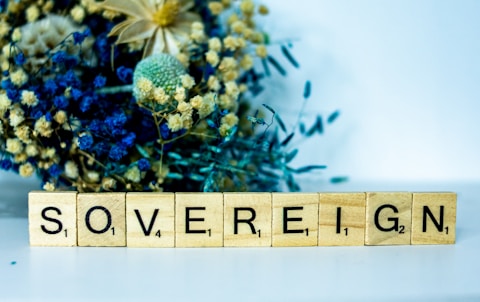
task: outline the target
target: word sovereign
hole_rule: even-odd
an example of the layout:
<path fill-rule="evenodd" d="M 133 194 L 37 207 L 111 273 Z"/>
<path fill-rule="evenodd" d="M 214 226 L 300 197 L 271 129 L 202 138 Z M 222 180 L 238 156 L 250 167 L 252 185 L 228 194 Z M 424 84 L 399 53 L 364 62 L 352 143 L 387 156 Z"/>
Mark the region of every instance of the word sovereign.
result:
<path fill-rule="evenodd" d="M 455 244 L 456 206 L 456 193 L 371 192 L 367 193 L 88 193 L 66 192 L 29 192 L 29 220 L 30 242 L 31 246 L 117 246 L 140 247 L 249 247 L 395 245 L 424 244 Z"/>

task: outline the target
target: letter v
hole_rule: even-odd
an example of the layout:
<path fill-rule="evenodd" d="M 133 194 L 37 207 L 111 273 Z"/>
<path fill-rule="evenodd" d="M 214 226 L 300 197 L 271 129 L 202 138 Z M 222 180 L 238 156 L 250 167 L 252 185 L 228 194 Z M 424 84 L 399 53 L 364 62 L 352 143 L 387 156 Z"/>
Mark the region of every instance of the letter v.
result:
<path fill-rule="evenodd" d="M 154 211 L 147 230 L 145 227 L 145 225 L 138 209 L 135 209 L 134 211 L 136 215 L 142 229 L 145 236 L 149 236 L 153 228 L 154 223 L 156 218 L 159 211 L 159 209 L 155 209 Z"/>

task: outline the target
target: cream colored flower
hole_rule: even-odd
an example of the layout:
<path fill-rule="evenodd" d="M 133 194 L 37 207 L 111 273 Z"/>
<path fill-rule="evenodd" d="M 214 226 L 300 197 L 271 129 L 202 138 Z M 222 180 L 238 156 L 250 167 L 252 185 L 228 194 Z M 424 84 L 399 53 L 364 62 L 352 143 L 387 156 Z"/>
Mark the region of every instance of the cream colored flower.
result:
<path fill-rule="evenodd" d="M 179 52 L 180 47 L 188 41 L 192 23 L 196 21 L 200 21 L 200 15 L 189 11 L 194 5 L 194 0 L 107 0 L 99 4 L 102 8 L 127 15 L 128 18 L 114 27 L 109 34 L 109 36 L 119 36 L 115 44 L 129 43 L 138 41 L 147 40 L 144 50 L 144 57 L 157 53 L 166 52 L 175 55 Z"/>

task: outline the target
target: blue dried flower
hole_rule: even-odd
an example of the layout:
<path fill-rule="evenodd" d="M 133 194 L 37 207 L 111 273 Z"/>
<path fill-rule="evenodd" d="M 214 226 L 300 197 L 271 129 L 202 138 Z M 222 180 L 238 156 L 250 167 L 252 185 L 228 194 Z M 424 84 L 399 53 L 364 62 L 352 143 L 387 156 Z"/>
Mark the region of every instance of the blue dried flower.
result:
<path fill-rule="evenodd" d="M 147 158 L 141 158 L 137 163 L 138 167 L 140 170 L 141 171 L 148 171 L 151 167 L 151 165 Z"/>
<path fill-rule="evenodd" d="M 97 88 L 101 88 L 105 86 L 107 78 L 101 75 L 97 75 L 99 76 L 96 76 L 93 83 L 94 83 L 94 87 Z"/>
<path fill-rule="evenodd" d="M 62 171 L 61 167 L 57 164 L 53 164 L 48 170 L 48 172 L 51 176 L 56 178 L 57 177 L 62 173 Z"/>
<path fill-rule="evenodd" d="M 0 169 L 7 171 L 11 169 L 13 165 L 13 164 L 10 160 L 6 159 L 2 159 L 4 160 L 0 160 Z"/>
<path fill-rule="evenodd" d="M 114 145 L 110 150 L 109 154 L 109 158 L 115 161 L 120 161 L 126 154 L 127 156 L 127 151 L 123 145 L 119 144 L 118 145 Z"/>
<path fill-rule="evenodd" d="M 93 137 L 89 135 L 84 135 L 78 138 L 78 144 L 80 149 L 85 151 L 89 151 L 93 144 Z"/>
<path fill-rule="evenodd" d="M 125 67 L 123 66 L 119 66 L 121 67 L 117 68 L 116 73 L 121 82 L 127 84 L 132 82 L 133 72 L 134 71 L 130 68 Z"/>
<path fill-rule="evenodd" d="M 55 106 L 59 109 L 66 109 L 68 107 L 69 103 L 68 99 L 64 96 L 63 95 L 61 96 L 56 96 L 53 101 Z"/>

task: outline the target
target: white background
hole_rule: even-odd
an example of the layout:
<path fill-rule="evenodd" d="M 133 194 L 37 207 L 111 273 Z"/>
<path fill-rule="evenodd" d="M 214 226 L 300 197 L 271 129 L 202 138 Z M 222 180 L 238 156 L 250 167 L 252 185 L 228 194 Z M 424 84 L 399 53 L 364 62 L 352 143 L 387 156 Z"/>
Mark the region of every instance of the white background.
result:
<path fill-rule="evenodd" d="M 265 0 L 272 11 L 263 24 L 274 42 L 291 38 L 296 40 L 292 52 L 301 65 L 300 71 L 292 68 L 280 54 L 275 55 L 289 71 L 287 79 L 276 78 L 271 81 L 282 83 L 266 93 L 263 100 L 285 115 L 291 115 L 300 109 L 304 80 L 312 80 L 312 97 L 307 106 L 310 115 L 316 112 L 326 115 L 339 108 L 343 115 L 326 131 L 325 135 L 303 145 L 303 153 L 297 164 L 324 163 L 329 166 L 328 175 L 348 175 L 352 181 L 480 181 L 480 125 L 478 121 L 480 110 L 480 42 L 480 1 L 472 0 L 451 1 L 443 0 L 398 0 L 328 1 L 306 0 L 284 1 Z"/>

